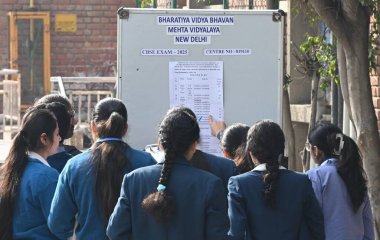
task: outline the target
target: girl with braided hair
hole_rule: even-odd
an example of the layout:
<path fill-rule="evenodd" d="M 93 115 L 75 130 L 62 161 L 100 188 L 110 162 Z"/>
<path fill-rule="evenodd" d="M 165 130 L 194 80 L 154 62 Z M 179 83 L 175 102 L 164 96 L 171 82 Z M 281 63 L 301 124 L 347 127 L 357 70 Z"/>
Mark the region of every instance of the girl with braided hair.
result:
<path fill-rule="evenodd" d="M 58 172 L 49 166 L 46 158 L 56 152 L 60 139 L 56 118 L 50 111 L 44 109 L 30 108 L 23 118 L 20 132 L 14 137 L 9 154 L 0 169 L 0 240 L 19 239 L 57 239 L 49 230 L 47 224 L 47 220 L 58 177 Z"/>
<path fill-rule="evenodd" d="M 273 122 L 268 120 L 264 120 L 256 123 L 249 129 L 247 137 L 246 150 L 255 166 L 254 170 L 230 178 L 228 188 L 229 192 L 228 197 L 230 224 L 229 239 L 238 239 L 275 240 L 279 239 L 286 240 L 303 239 L 304 234 L 303 225 L 307 227 L 312 240 L 324 239 L 323 216 L 320 208 L 315 196 L 310 182 L 306 175 L 294 172 L 286 169 L 279 164 L 283 159 L 285 139 L 280 126 Z"/>
<path fill-rule="evenodd" d="M 124 177 L 120 198 L 111 216 L 107 230 L 107 234 L 110 239 L 128 239 L 143 240 L 147 239 L 164 240 L 208 240 L 212 239 L 219 240 L 227 239 L 228 226 L 227 207 L 224 188 L 221 179 L 206 171 L 192 167 L 191 160 L 196 150 L 196 145 L 199 138 L 200 130 L 196 119 L 188 108 L 182 107 L 177 107 L 168 111 L 159 128 L 158 139 L 160 145 L 165 154 L 165 159 L 163 163 L 138 169 L 130 173 Z"/>
<path fill-rule="evenodd" d="M 322 207 L 327 240 L 340 239 L 350 240 L 361 239 L 366 239 L 370 240 L 375 239 L 371 208 L 367 191 L 367 183 L 360 152 L 354 140 L 343 134 L 341 130 L 335 125 L 327 123 L 322 123 L 315 126 L 308 136 L 308 141 L 305 147 L 309 151 L 313 160 L 320 166 L 310 170 L 307 173 L 312 183 L 316 197 Z"/>

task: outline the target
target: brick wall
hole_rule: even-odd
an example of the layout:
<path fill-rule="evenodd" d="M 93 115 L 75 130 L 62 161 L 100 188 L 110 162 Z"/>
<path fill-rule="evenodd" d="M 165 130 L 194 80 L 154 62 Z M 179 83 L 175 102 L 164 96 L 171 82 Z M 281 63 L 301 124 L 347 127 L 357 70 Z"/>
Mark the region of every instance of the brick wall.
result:
<path fill-rule="evenodd" d="M 63 0 L 57 1 L 39 0 L 35 0 L 35 5 L 39 11 L 50 11 L 51 53 L 51 75 L 70 76 L 113 76 L 114 74 L 112 66 L 116 66 L 116 41 L 117 29 L 116 25 L 117 19 L 116 11 L 121 6 L 134 7 L 134 0 Z M 0 68 L 9 68 L 8 48 L 9 36 L 9 24 L 7 12 L 12 11 L 27 11 L 29 8 L 29 0 L 1 0 L 0 15 L 0 28 L 2 32 L 0 35 Z M 70 32 L 55 32 L 55 14 L 77 14 L 77 31 L 72 33 Z"/>
<path fill-rule="evenodd" d="M 375 70 L 371 72 L 370 77 L 372 89 L 372 94 L 373 102 L 375 110 L 375 113 L 378 120 L 378 124 L 379 132 L 380 134 L 380 37 L 378 37 L 378 40 L 376 44 L 375 42 L 375 47 L 377 47 L 377 56 L 375 60 L 377 66 Z M 375 21 L 374 17 L 371 17 L 371 22 Z M 371 29 L 372 31 L 372 26 Z"/>

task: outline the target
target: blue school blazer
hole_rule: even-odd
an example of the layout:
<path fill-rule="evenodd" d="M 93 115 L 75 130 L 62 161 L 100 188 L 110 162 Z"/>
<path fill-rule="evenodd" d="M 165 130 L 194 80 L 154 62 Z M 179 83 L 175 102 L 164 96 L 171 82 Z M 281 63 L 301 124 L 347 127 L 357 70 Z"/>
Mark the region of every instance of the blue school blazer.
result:
<path fill-rule="evenodd" d="M 75 232 L 77 239 L 106 239 L 106 228 L 108 220 L 104 220 L 101 211 L 101 206 L 99 206 L 94 189 L 95 183 L 95 179 L 94 170 L 90 164 L 92 151 L 87 151 L 70 159 L 63 170 L 59 177 L 57 186 L 52 203 L 50 213 L 48 220 L 48 226 L 53 233 L 61 239 L 66 239 L 72 236 L 74 232 L 74 227 L 76 223 Z M 132 169 L 155 164 L 156 162 L 149 153 L 139 151 L 127 146 L 125 153 L 130 163 Z M 128 168 L 124 168 L 124 173 L 128 172 Z"/>
<path fill-rule="evenodd" d="M 229 178 L 238 174 L 238 171 L 235 164 L 232 160 L 222 157 L 216 156 L 205 152 L 201 152 L 204 154 L 206 160 L 210 167 L 209 172 L 217 176 L 222 180 L 223 184 L 227 190 L 227 186 Z"/>
<path fill-rule="evenodd" d="M 27 165 L 22 175 L 18 190 L 18 194 L 16 198 L 13 214 L 13 239 L 38 239 L 45 240 L 57 239 L 50 231 L 47 225 L 47 221 L 50 209 L 51 202 L 54 194 L 58 178 L 58 172 L 54 169 L 45 165 L 37 159 L 29 158 Z"/>
<path fill-rule="evenodd" d="M 167 188 L 167 191 L 173 196 L 175 204 L 175 211 L 168 223 L 164 224 L 157 223 L 152 216 L 145 213 L 141 206 L 143 199 L 149 194 L 156 191 L 162 167 L 161 164 L 138 169 L 125 176 L 122 187 L 121 195 L 112 215 L 111 216 L 107 230 L 107 236 L 112 240 L 124 239 L 145 240 L 151 239 L 158 240 L 223 240 L 228 238 L 227 233 L 229 228 L 225 192 L 222 182 L 219 178 L 203 170 L 195 168 L 190 165 L 189 161 L 184 158 L 178 158 L 172 168 Z"/>
<path fill-rule="evenodd" d="M 322 211 L 316 199 L 310 182 L 306 175 L 283 169 L 280 173 L 276 194 L 276 205 L 274 209 L 269 207 L 265 204 L 262 196 L 263 188 L 263 182 L 262 178 L 263 172 L 254 170 L 231 178 L 228 185 L 228 201 L 229 207 L 228 212 L 230 219 L 230 229 L 229 233 L 230 239 L 236 240 L 240 239 L 271 240 L 291 240 L 304 239 L 304 227 L 307 227 L 310 235 L 310 239 L 317 240 L 324 239 L 324 224 Z"/>

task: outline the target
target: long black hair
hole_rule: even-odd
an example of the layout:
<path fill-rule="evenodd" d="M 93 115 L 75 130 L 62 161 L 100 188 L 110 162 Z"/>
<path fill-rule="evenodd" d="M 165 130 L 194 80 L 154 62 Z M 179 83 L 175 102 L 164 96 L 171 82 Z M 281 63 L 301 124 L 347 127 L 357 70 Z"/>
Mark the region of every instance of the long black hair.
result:
<path fill-rule="evenodd" d="M 159 128 L 158 140 L 165 153 L 165 158 L 158 183 L 159 184 L 158 191 L 152 193 L 145 198 L 142 203 L 143 210 L 153 216 L 158 223 L 164 223 L 169 220 L 175 209 L 174 200 L 170 193 L 170 189 L 168 189 L 168 184 L 174 161 L 177 157 L 184 156 L 194 142 L 199 141 L 200 131 L 199 126 L 196 119 L 193 114 L 190 114 L 191 110 L 184 107 L 177 107 L 168 111 Z"/>
<path fill-rule="evenodd" d="M 266 163 L 266 170 L 263 175 L 263 181 L 264 185 L 263 196 L 264 202 L 270 207 L 274 208 L 276 201 L 276 192 L 278 184 L 279 174 L 279 161 L 283 158 L 285 143 L 285 138 L 282 130 L 279 125 L 269 120 L 263 120 L 257 122 L 252 126 L 248 132 L 246 149 L 247 153 L 251 153 L 260 163 Z"/>
<path fill-rule="evenodd" d="M 115 206 L 120 193 L 123 174 L 126 168 L 129 172 L 131 169 L 130 163 L 125 154 L 127 144 L 122 141 L 105 141 L 103 142 L 95 142 L 91 149 L 92 153 L 92 157 L 91 161 L 95 171 L 95 192 L 99 202 L 100 209 L 106 222 L 109 218 Z M 93 112 L 92 121 L 96 126 L 96 134 L 99 139 L 110 138 L 116 138 L 120 139 L 125 135 L 127 128 L 127 121 L 128 117 L 126 108 L 122 101 L 114 98 L 105 98 L 97 103 Z"/>
<path fill-rule="evenodd" d="M 56 117 L 49 111 L 45 109 L 30 108 L 22 119 L 21 129 L 14 138 L 10 150 L 9 154 L 5 160 L 4 164 L 0 169 L 0 239 L 5 240 L 12 239 L 12 231 L 13 214 L 19 185 L 22 178 L 22 175 L 28 162 L 28 151 L 36 151 L 44 147 L 43 143 L 39 139 L 44 132 L 52 143 L 54 138 L 53 134 L 57 126 Z"/>
<path fill-rule="evenodd" d="M 71 126 L 71 116 L 67 110 L 66 106 L 63 104 L 59 102 L 51 102 L 49 103 L 45 103 L 37 104 L 33 107 L 35 108 L 42 109 L 47 109 L 54 114 L 57 120 L 58 125 L 59 129 L 59 134 L 61 138 L 60 143 L 64 143 L 63 142 L 68 134 Z"/>
<path fill-rule="evenodd" d="M 363 167 L 361 154 L 355 141 L 349 137 L 343 134 L 341 130 L 335 125 L 326 123 L 322 123 L 315 126 L 315 127 L 308 136 L 308 140 L 311 145 L 316 146 L 325 154 L 325 160 L 332 157 L 338 159 L 337 172 L 342 179 L 347 189 L 352 205 L 353 211 L 356 212 L 362 204 L 365 198 L 367 190 L 367 182 L 365 173 Z"/>
<path fill-rule="evenodd" d="M 73 107 L 68 98 L 64 96 L 57 94 L 49 94 L 44 96 L 37 101 L 35 102 L 34 106 L 41 105 L 39 104 L 44 104 L 59 103 L 65 106 L 67 113 L 70 117 L 68 120 L 66 116 L 64 115 L 67 115 L 60 110 L 54 112 L 51 108 L 50 110 L 56 115 L 58 123 L 59 129 L 59 134 L 61 137 L 61 143 L 66 139 L 71 138 L 73 134 L 74 126 L 75 125 L 71 125 L 71 119 L 75 117 L 72 113 Z M 68 125 L 68 127 L 65 126 Z"/>
<path fill-rule="evenodd" d="M 246 146 L 247 133 L 250 127 L 247 125 L 240 123 L 235 123 L 224 130 L 222 138 L 220 142 L 221 148 L 222 146 L 223 151 L 227 151 L 231 158 L 235 163 L 240 174 L 249 171 L 253 169 L 253 165 L 251 160 L 245 150 Z"/>

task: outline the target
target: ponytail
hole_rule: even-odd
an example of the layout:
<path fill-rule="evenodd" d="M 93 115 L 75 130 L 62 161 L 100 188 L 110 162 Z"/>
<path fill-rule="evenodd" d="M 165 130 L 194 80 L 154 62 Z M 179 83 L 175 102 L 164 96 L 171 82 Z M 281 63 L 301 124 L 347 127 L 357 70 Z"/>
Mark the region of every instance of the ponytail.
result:
<path fill-rule="evenodd" d="M 278 159 L 272 159 L 266 162 L 266 171 L 264 172 L 263 179 L 264 184 L 263 197 L 265 202 L 269 207 L 273 208 L 275 207 L 276 199 L 276 191 L 278 183 L 279 173 L 279 161 L 276 160 Z M 282 158 L 282 154 L 280 154 L 278 158 Z"/>
<path fill-rule="evenodd" d="M 159 184 L 157 188 L 157 192 L 153 192 L 144 199 L 142 203 L 142 207 L 145 212 L 153 216 L 155 220 L 159 223 L 164 223 L 168 221 L 175 210 L 175 206 L 174 199 L 168 191 L 167 187 L 169 179 L 175 158 L 175 154 L 170 151 L 166 151 L 165 158 L 162 169 L 160 178 L 159 179 Z"/>
<path fill-rule="evenodd" d="M 13 239 L 13 213 L 19 188 L 23 173 L 28 163 L 28 156 L 27 152 L 36 150 L 42 147 L 40 137 L 42 133 L 46 133 L 50 140 L 52 141 L 53 137 L 53 133 L 57 126 L 56 119 L 49 111 L 41 109 L 30 108 L 23 118 L 20 132 L 14 137 L 9 153 L 3 165 L 0 169 L 0 239 L 3 240 Z"/>
<path fill-rule="evenodd" d="M 159 132 L 159 141 L 165 153 L 165 158 L 158 183 L 157 191 L 152 193 L 145 198 L 142 203 L 142 207 L 146 213 L 150 215 L 159 223 L 163 223 L 167 222 L 175 211 L 175 204 L 174 197 L 169 193 L 168 184 L 175 160 L 178 157 L 184 156 L 185 154 L 193 143 L 199 140 L 199 134 L 200 130 L 194 113 L 190 109 L 183 107 L 177 107 L 168 111 L 163 121 L 161 122 Z"/>
<path fill-rule="evenodd" d="M 338 173 L 344 182 L 348 192 L 352 205 L 353 211 L 357 213 L 357 211 L 364 201 L 365 196 L 367 191 L 367 184 L 364 171 L 362 165 L 362 160 L 360 152 L 355 142 L 348 136 L 344 135 L 344 138 L 340 142 L 338 146 L 343 146 L 337 168 Z"/>
<path fill-rule="evenodd" d="M 13 229 L 12 231 L 13 219 L 13 215 L 14 205 L 16 201 L 16 197 L 19 184 L 24 170 L 28 162 L 27 149 L 27 143 L 22 133 L 20 131 L 15 137 L 8 156 L 4 164 L 1 168 L 0 173 L 1 177 L 0 194 L 0 232 L 1 240 L 12 239 Z"/>
<path fill-rule="evenodd" d="M 132 170 L 132 168 L 129 161 L 126 156 L 125 151 L 128 145 L 122 141 L 122 138 L 126 129 L 126 120 L 118 112 L 113 112 L 109 117 L 107 121 L 102 121 L 96 125 L 98 135 L 100 140 L 104 139 L 105 141 L 99 141 L 94 143 L 92 154 L 92 163 L 95 173 L 95 193 L 101 207 L 102 214 L 106 223 L 108 220 L 117 202 L 120 192 L 123 175 L 125 168 L 128 172 Z M 121 139 L 118 141 L 114 141 L 114 139 Z M 108 141 L 107 139 L 112 139 L 112 141 Z"/>
<path fill-rule="evenodd" d="M 266 163 L 266 170 L 263 174 L 263 199 L 266 205 L 272 208 L 274 208 L 276 204 L 276 193 L 278 185 L 279 173 L 279 162 L 283 162 L 283 158 L 285 143 L 285 137 L 279 125 L 269 120 L 262 120 L 254 124 L 250 129 L 247 136 L 246 151 L 247 153 L 251 153 L 260 163 Z"/>

